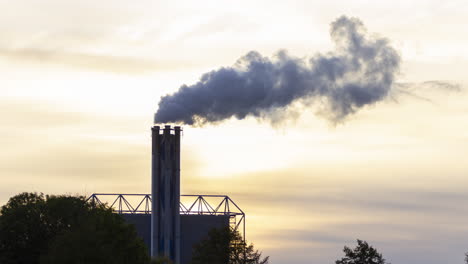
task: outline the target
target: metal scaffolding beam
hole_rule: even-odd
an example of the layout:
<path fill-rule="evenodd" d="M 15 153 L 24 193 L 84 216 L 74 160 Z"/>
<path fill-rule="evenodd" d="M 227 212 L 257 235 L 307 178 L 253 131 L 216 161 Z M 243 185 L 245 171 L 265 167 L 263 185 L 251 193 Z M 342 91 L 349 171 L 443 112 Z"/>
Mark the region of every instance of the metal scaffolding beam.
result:
<path fill-rule="evenodd" d="M 230 225 L 233 230 L 239 231 L 245 240 L 245 214 L 237 204 L 227 195 L 181 195 L 180 207 L 180 215 L 227 215 L 231 218 Z M 109 205 L 118 214 L 151 214 L 152 199 L 150 194 L 127 194 L 105 193 L 96 193 L 88 197 L 86 201 L 96 205 Z"/>

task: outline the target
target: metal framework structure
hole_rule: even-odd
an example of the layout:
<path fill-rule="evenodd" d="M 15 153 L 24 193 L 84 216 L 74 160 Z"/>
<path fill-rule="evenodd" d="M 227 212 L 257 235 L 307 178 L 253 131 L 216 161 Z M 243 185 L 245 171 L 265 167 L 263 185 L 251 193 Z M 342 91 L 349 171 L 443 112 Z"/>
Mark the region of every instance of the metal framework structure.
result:
<path fill-rule="evenodd" d="M 228 215 L 230 219 L 230 227 L 240 232 L 245 241 L 245 214 L 232 199 L 225 195 L 181 195 L 180 208 L 180 215 Z M 152 203 L 151 194 L 126 194 L 104 193 L 95 193 L 88 197 L 86 201 L 97 205 L 109 205 L 119 214 L 151 214 L 151 205 Z"/>

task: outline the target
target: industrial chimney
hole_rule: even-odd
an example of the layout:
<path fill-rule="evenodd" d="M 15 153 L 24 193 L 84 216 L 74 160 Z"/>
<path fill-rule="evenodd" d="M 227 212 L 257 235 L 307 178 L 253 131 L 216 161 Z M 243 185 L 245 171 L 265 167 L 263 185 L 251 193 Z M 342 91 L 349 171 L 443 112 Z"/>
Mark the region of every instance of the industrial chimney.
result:
<path fill-rule="evenodd" d="M 151 236 L 151 256 L 156 257 L 163 256 L 167 257 L 176 264 L 180 264 L 180 216 L 179 212 L 180 200 L 180 140 L 181 128 L 176 126 L 172 129 L 170 125 L 166 125 L 162 130 L 157 126 L 152 127 L 152 193 Z"/>
<path fill-rule="evenodd" d="M 91 195 L 87 200 L 95 205 L 104 203 L 98 197 L 116 197 L 112 205 L 116 207 L 115 212 L 119 214 L 130 224 L 134 225 L 138 235 L 149 249 L 151 257 L 167 257 L 173 264 L 191 264 L 193 247 L 204 239 L 212 229 L 229 227 L 236 231 L 242 226 L 241 232 L 245 236 L 245 214 L 227 195 L 185 195 L 185 198 L 192 198 L 196 200 L 191 202 L 191 206 L 187 207 L 180 203 L 180 138 L 182 130 L 179 126 L 172 127 L 168 125 L 162 127 L 154 125 L 152 129 L 152 172 L 151 195 L 145 194 L 113 194 L 99 193 Z M 132 206 L 124 196 L 143 197 L 138 205 Z M 204 197 L 216 202 L 212 207 Z"/>

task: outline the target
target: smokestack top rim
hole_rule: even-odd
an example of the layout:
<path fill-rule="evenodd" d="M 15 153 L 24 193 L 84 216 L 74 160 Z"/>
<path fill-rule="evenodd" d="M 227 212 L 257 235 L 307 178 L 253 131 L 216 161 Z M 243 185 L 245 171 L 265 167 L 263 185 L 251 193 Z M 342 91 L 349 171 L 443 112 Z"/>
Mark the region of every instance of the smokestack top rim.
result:
<path fill-rule="evenodd" d="M 156 125 L 156 124 L 152 126 L 153 129 L 157 129 L 166 130 L 166 129 L 173 130 L 181 130 L 181 131 L 183 130 L 183 126 L 177 125 L 158 125 L 160 124 Z"/>

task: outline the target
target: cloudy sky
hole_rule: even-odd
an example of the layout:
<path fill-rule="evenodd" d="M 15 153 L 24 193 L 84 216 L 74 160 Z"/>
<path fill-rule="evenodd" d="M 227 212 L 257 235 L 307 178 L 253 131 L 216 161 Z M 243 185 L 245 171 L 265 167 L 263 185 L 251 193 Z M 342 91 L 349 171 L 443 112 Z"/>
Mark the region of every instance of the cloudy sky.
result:
<path fill-rule="evenodd" d="M 272 263 L 324 264 L 333 262 L 341 256 L 343 245 L 354 246 L 356 238 L 368 240 L 393 264 L 422 264 L 463 263 L 464 253 L 468 251 L 468 98 L 466 70 L 468 66 L 468 4 L 464 1 L 337 1 L 222 1 L 32 0 L 0 0 L 0 146 L 0 204 L 4 204 L 9 197 L 23 191 L 90 195 L 94 192 L 145 193 L 150 192 L 150 130 L 161 96 L 175 92 L 182 84 L 193 85 L 203 73 L 233 64 L 248 52 L 253 50 L 270 57 L 280 50 L 286 50 L 296 58 L 308 58 L 335 50 L 329 31 L 331 23 L 343 15 L 360 19 L 373 36 L 387 38 L 402 60 L 390 94 L 378 102 L 362 108 L 336 124 L 324 118 L 312 104 L 275 125 L 250 117 L 240 121 L 233 118 L 201 127 L 184 126 L 182 165 L 182 193 L 227 194 L 247 213 L 247 238 L 271 258 Z"/>

